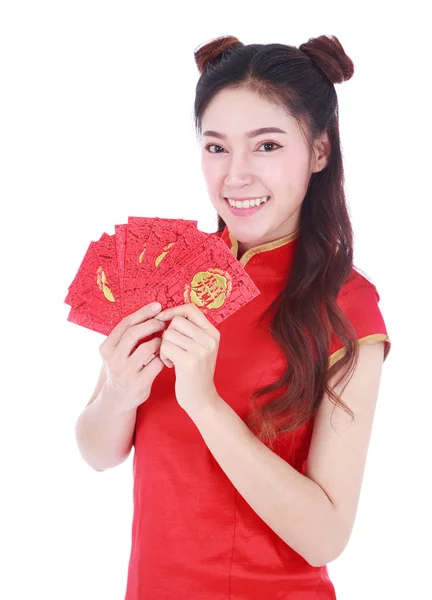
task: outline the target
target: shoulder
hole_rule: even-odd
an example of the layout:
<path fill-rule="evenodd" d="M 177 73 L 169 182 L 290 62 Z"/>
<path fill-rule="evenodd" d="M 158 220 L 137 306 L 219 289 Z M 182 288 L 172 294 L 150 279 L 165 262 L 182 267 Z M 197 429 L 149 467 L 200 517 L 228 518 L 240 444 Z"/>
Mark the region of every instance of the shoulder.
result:
<path fill-rule="evenodd" d="M 387 357 L 391 348 L 391 344 L 383 314 L 379 306 L 380 296 L 374 283 L 357 269 L 353 268 L 345 283 L 343 284 L 335 301 L 352 326 L 360 344 L 384 342 L 385 350 L 384 361 Z M 329 367 L 344 355 L 344 344 L 340 338 L 333 334 L 331 342 Z"/>
<path fill-rule="evenodd" d="M 374 283 L 363 273 L 357 267 L 353 267 L 347 279 L 341 288 L 339 293 L 339 297 L 343 297 L 345 294 L 350 293 L 364 286 L 369 289 L 374 291 L 378 296 L 379 301 L 379 297 L 377 289 Z"/>

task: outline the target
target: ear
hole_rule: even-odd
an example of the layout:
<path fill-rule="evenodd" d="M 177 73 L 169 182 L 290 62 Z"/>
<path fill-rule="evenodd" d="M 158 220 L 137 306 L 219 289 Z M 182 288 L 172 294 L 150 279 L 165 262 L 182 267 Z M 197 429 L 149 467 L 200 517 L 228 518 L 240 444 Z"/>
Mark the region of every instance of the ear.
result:
<path fill-rule="evenodd" d="M 328 163 L 328 159 L 331 151 L 331 146 L 329 137 L 327 129 L 325 130 L 314 144 L 314 161 L 313 168 L 312 172 L 319 172 L 326 167 Z"/>

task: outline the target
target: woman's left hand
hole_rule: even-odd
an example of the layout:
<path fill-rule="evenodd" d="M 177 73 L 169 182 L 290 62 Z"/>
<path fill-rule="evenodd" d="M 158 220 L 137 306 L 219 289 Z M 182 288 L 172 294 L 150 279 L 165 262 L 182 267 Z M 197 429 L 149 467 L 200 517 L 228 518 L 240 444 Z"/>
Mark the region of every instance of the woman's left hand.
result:
<path fill-rule="evenodd" d="M 190 416 L 215 403 L 218 396 L 214 383 L 214 375 L 219 345 L 220 333 L 198 308 L 194 303 L 167 308 L 153 318 L 165 321 L 171 320 L 170 324 L 163 333 L 159 356 L 163 363 L 170 368 L 174 366 L 176 375 L 175 392 L 178 403 Z"/>

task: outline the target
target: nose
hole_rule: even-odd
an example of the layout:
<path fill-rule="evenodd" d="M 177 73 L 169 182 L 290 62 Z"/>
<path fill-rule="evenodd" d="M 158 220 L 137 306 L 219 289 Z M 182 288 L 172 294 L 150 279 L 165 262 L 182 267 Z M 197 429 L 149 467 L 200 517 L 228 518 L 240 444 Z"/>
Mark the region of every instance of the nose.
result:
<path fill-rule="evenodd" d="M 253 178 L 250 168 L 250 164 L 247 157 L 246 152 L 244 153 L 232 154 L 227 163 L 227 170 L 225 180 L 226 187 L 230 189 L 235 189 L 243 185 L 247 185 L 251 183 Z"/>

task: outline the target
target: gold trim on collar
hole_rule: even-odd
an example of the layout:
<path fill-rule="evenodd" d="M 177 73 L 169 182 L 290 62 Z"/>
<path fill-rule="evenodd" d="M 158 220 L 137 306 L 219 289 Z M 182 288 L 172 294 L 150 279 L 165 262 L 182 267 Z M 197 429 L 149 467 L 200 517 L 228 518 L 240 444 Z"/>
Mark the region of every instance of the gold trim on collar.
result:
<path fill-rule="evenodd" d="M 239 260 L 240 263 L 244 265 L 256 254 L 263 252 L 267 252 L 289 243 L 295 239 L 299 236 L 300 229 L 297 230 L 288 235 L 273 241 L 262 244 L 251 248 L 247 250 Z M 231 244 L 231 251 L 236 258 L 238 254 L 238 240 L 234 238 L 228 230 L 229 237 Z"/>

